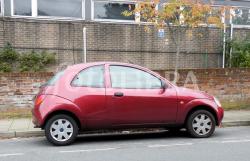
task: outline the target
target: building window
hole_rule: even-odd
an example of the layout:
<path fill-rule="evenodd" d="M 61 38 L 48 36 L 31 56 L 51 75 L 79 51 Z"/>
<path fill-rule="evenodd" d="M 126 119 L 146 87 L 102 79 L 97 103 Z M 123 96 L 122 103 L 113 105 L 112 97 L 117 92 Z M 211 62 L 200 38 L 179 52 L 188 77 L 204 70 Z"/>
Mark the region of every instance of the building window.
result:
<path fill-rule="evenodd" d="M 44 17 L 48 18 L 50 17 L 54 18 L 58 17 L 63 18 L 83 18 L 84 20 L 84 13 L 83 11 L 85 0 L 10 0 L 11 2 L 11 15 L 14 16 L 26 16 L 39 17 L 44 18 Z"/>
<path fill-rule="evenodd" d="M 92 18 L 96 20 L 121 20 L 130 21 L 134 21 L 135 19 L 134 15 L 127 17 L 123 15 L 122 14 L 123 11 L 128 10 L 134 10 L 135 8 L 135 3 L 131 2 L 127 2 L 109 1 L 93 1 L 93 16 Z"/>
<path fill-rule="evenodd" d="M 3 0 L 0 0 L 0 16 L 4 15 L 3 14 L 3 9 L 4 11 L 3 4 Z"/>
<path fill-rule="evenodd" d="M 28 16 L 32 16 L 32 5 L 31 0 L 12 0 L 13 15 Z"/>
<path fill-rule="evenodd" d="M 232 23 L 235 25 L 250 25 L 250 8 L 236 8 L 238 9 L 234 9 L 232 12 Z"/>
<path fill-rule="evenodd" d="M 82 10 L 82 0 L 38 0 L 37 3 L 38 12 L 38 16 L 45 16 L 62 17 L 70 17 L 81 18 L 83 17 Z"/>
<path fill-rule="evenodd" d="M 220 21 L 222 24 L 227 22 L 225 22 L 225 17 L 226 11 L 224 10 L 223 12 L 223 6 L 219 6 L 219 5 L 217 6 L 212 6 L 211 11 L 209 15 L 207 15 L 206 19 L 206 21 L 208 17 L 212 17 L 216 18 L 215 17 L 220 19 Z M 208 26 L 216 26 L 216 24 L 208 23 Z"/>

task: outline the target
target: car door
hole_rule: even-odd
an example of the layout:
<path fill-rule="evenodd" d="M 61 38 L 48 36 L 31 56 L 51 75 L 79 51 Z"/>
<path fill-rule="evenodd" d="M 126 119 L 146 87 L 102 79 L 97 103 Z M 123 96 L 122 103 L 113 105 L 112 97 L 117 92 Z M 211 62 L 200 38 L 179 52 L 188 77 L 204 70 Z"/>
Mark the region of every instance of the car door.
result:
<path fill-rule="evenodd" d="M 110 83 L 110 87 L 106 89 L 107 104 L 108 114 L 113 126 L 135 125 L 156 124 L 161 124 L 172 123 L 176 121 L 177 105 L 176 90 L 170 85 L 165 89 L 162 88 L 162 80 L 156 76 L 143 70 L 136 68 L 128 66 L 114 65 L 109 65 Z"/>
<path fill-rule="evenodd" d="M 85 128 L 97 128 L 106 127 L 108 123 L 105 121 L 106 115 L 105 116 L 106 110 L 106 98 L 105 94 L 106 89 L 105 78 L 105 65 L 98 65 L 96 66 L 92 66 L 82 70 L 76 75 L 71 84 L 72 88 L 71 91 L 74 102 L 77 106 L 81 108 L 82 114 L 82 118 L 81 118 L 84 123 Z"/>

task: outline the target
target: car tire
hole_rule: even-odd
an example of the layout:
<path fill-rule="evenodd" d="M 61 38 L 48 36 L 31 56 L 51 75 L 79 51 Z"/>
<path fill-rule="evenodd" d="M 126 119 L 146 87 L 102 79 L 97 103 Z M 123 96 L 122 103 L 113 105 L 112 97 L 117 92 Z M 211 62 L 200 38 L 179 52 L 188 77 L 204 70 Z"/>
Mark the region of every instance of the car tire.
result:
<path fill-rule="evenodd" d="M 71 117 L 67 115 L 63 114 L 59 114 L 52 117 L 48 120 L 45 126 L 45 135 L 48 141 L 53 144 L 57 146 L 64 146 L 73 143 L 76 138 L 78 134 L 79 129 L 75 120 Z"/>
<path fill-rule="evenodd" d="M 214 117 L 209 111 L 203 110 L 199 110 L 194 112 L 188 117 L 186 124 L 186 128 L 188 132 L 191 136 L 191 137 L 198 138 L 205 138 L 209 137 L 213 134 L 215 130 L 216 122 Z"/>

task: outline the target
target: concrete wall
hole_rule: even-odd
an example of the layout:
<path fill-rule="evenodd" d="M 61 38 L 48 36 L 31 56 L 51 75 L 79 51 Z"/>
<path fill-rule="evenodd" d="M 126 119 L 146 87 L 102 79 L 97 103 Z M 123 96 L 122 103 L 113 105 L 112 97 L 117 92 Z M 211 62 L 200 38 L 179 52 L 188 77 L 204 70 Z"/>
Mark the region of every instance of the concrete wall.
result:
<path fill-rule="evenodd" d="M 132 62 L 155 70 L 162 69 L 170 69 L 175 67 L 175 54 L 176 50 L 173 42 L 167 29 L 166 30 L 165 38 L 158 38 L 157 34 L 157 30 L 151 27 L 151 32 L 147 33 L 144 25 L 104 23 L 80 21 L 63 21 L 22 19 L 6 18 L 0 18 L 0 48 L 3 47 L 6 42 L 10 42 L 18 51 L 23 52 L 30 50 L 46 50 L 57 53 L 58 64 L 56 66 L 68 65 L 82 62 L 82 51 L 83 47 L 82 34 L 82 28 L 87 27 L 87 62 L 98 61 L 111 61 Z M 222 39 L 222 30 L 215 28 L 196 28 L 191 32 L 189 32 L 182 35 L 180 61 L 180 68 L 212 68 L 221 67 Z"/>

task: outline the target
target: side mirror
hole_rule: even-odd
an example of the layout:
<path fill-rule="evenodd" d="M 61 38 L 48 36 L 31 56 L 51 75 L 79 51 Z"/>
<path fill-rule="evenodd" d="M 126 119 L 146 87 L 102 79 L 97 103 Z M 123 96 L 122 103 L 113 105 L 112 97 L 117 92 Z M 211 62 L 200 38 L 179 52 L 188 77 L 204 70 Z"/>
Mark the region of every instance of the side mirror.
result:
<path fill-rule="evenodd" d="M 168 86 L 166 82 L 162 80 L 161 79 L 162 85 L 162 87 L 164 90 L 168 88 Z"/>

